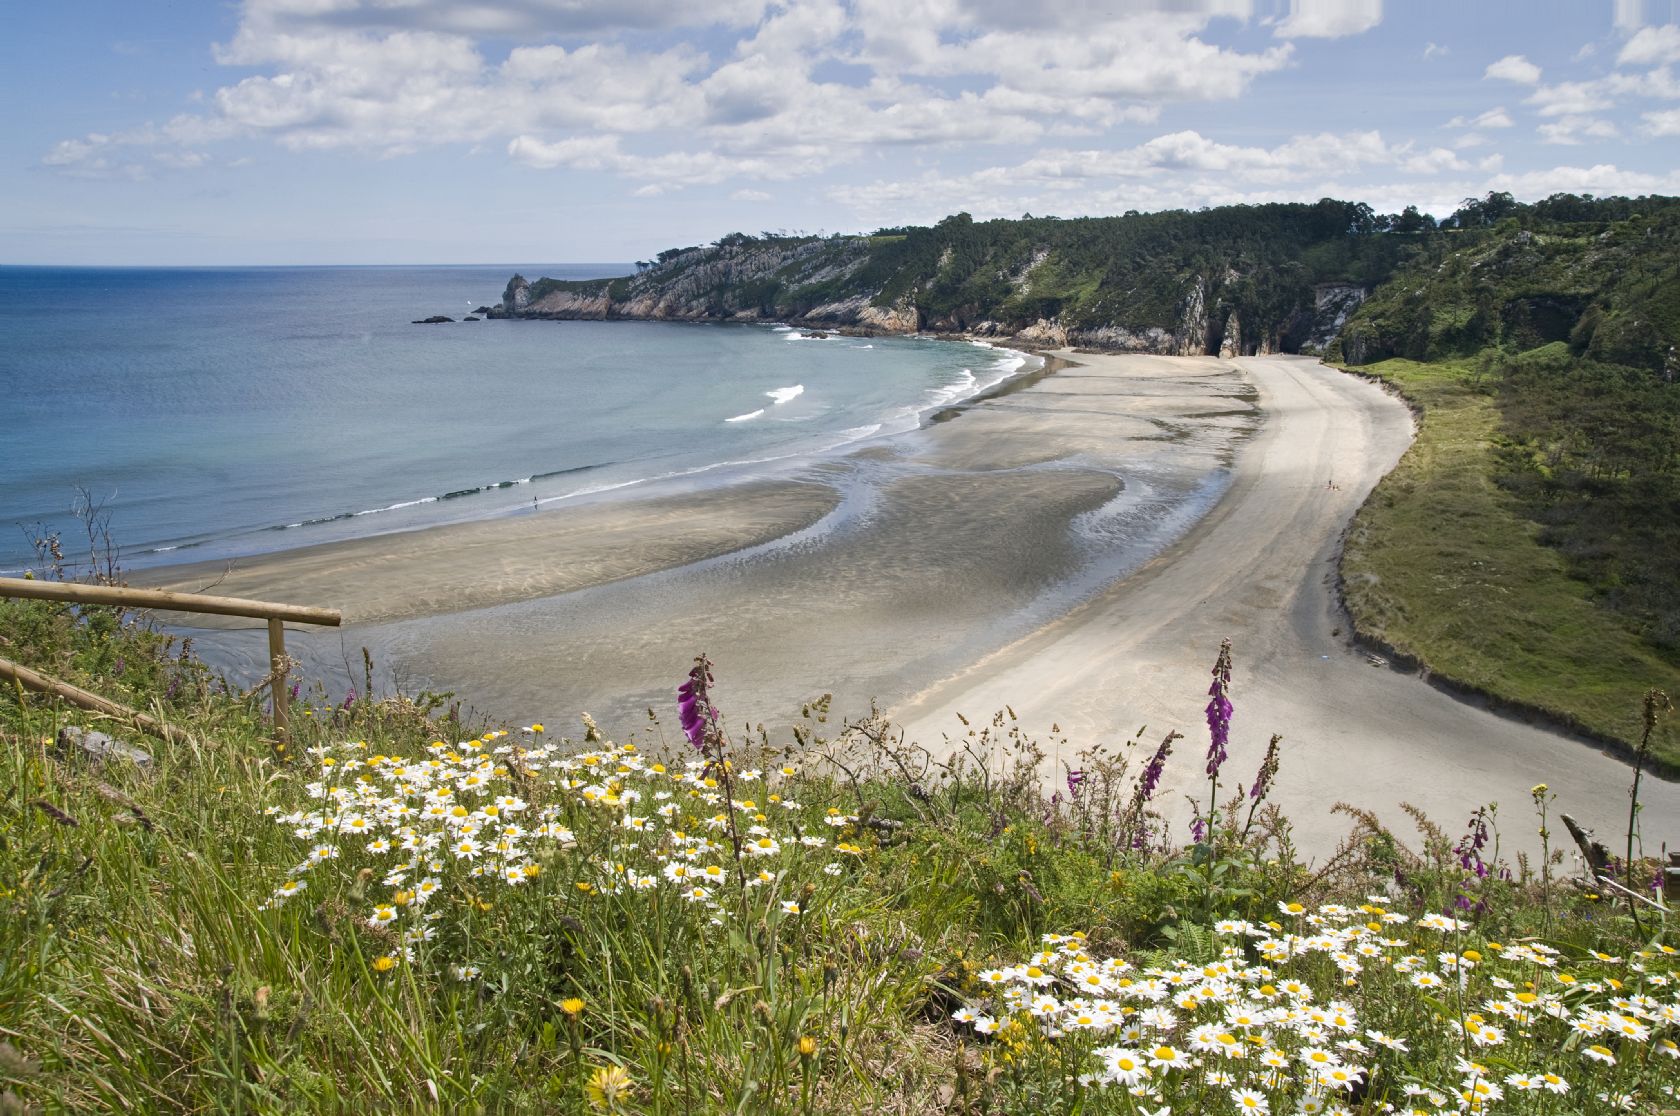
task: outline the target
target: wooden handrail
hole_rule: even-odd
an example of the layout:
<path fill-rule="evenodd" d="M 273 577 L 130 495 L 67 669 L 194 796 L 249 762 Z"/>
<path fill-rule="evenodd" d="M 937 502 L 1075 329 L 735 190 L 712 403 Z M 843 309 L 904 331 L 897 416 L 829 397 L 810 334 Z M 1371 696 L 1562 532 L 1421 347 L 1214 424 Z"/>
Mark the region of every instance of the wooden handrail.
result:
<path fill-rule="evenodd" d="M 284 646 L 284 621 L 334 627 L 342 625 L 342 614 L 337 610 L 200 594 L 0 577 L 0 596 L 63 602 L 258 618 L 266 620 L 271 668 L 269 683 L 276 733 L 283 740 L 288 733 L 289 671 Z M 8 669 L 0 674 L 36 689 L 55 693 L 88 708 L 106 712 L 112 711 L 89 701 L 104 702 L 96 696 L 12 664 L 2 664 Z M 145 716 L 107 702 L 108 706 L 137 719 Z"/>
<path fill-rule="evenodd" d="M 84 709 L 127 720 L 144 730 L 172 743 L 183 742 L 190 739 L 188 734 L 155 718 L 66 683 L 48 677 L 8 660 L 0 659 L 0 679 L 13 681 L 29 689 L 58 696 Z"/>
<path fill-rule="evenodd" d="M 247 617 L 328 626 L 341 626 L 342 614 L 337 610 L 200 594 L 0 577 L 0 596 L 84 604 L 92 604 Z"/>

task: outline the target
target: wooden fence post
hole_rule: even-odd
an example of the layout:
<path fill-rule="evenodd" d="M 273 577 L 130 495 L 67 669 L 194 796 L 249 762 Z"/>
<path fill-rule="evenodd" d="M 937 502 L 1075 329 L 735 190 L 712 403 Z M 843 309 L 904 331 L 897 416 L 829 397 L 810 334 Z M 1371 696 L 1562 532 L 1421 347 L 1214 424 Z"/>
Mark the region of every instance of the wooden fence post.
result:
<path fill-rule="evenodd" d="M 289 672 L 286 668 L 283 621 L 336 627 L 342 624 L 342 614 L 336 610 L 189 593 L 0 577 L 0 596 L 70 603 L 261 618 L 267 620 L 270 661 L 270 685 L 276 736 L 282 742 L 289 737 Z M 84 691 L 75 691 L 83 697 L 70 697 L 67 691 L 75 688 L 24 672 L 60 688 L 51 690 L 89 708 L 101 708 L 82 699 L 100 700 Z M 15 670 L 24 670 L 14 664 L 5 664 Z M 26 678 L 24 684 L 40 689 Z M 132 712 L 112 706 L 126 715 Z"/>
<path fill-rule="evenodd" d="M 284 641 L 284 622 L 278 618 L 269 618 L 267 622 L 268 630 L 268 640 L 272 674 L 271 691 L 275 732 L 277 739 L 283 742 L 287 740 L 289 733 L 288 707 L 290 698 Z"/>

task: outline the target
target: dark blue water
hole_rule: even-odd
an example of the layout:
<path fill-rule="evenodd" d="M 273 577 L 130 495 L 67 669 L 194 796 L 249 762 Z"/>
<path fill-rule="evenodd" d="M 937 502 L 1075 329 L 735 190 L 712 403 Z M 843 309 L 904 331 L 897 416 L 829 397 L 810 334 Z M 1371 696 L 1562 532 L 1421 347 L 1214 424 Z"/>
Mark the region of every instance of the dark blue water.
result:
<path fill-rule="evenodd" d="M 221 557 L 497 514 L 672 476 L 718 477 L 743 464 L 801 457 L 911 426 L 929 409 L 981 389 L 1021 363 L 1014 354 L 917 339 L 808 339 L 796 331 L 765 326 L 497 321 L 420 326 L 410 321 L 436 313 L 456 317 L 497 300 L 514 266 L 481 267 L 174 269 L 0 268 L 0 570 L 14 572 L 33 563 L 30 539 L 48 531 L 83 537 L 73 509 L 82 490 L 104 511 L 126 566 Z M 630 270 L 614 265 L 521 266 L 527 277 L 593 278 Z"/>

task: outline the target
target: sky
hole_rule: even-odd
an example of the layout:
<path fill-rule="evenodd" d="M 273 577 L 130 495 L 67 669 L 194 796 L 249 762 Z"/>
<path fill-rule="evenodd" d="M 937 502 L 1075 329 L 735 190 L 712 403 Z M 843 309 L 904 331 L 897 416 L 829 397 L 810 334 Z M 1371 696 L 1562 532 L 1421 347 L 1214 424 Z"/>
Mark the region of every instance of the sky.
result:
<path fill-rule="evenodd" d="M 1393 213 L 1410 204 L 1444 217 L 1466 198 L 1500 189 L 1530 201 L 1555 193 L 1680 194 L 1680 0 L 356 0 L 10 1 L 0 39 L 0 264 L 189 265 L 630 261 L 738 231 L 849 232 L 937 220 L 949 214 L 1074 216 L 1339 197 Z"/>

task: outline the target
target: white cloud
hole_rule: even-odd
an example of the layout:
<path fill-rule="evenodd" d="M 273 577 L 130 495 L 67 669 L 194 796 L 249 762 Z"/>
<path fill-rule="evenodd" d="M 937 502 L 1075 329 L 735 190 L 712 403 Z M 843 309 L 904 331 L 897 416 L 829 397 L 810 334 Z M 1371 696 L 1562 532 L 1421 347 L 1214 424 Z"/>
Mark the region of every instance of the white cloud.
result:
<path fill-rule="evenodd" d="M 964 175 L 927 174 L 913 179 L 832 188 L 828 197 L 851 208 L 862 223 L 931 221 L 962 208 L 981 218 L 1016 216 L 1023 211 L 1068 215 L 1300 200 L 1326 196 L 1363 200 L 1381 212 L 1397 212 L 1410 203 L 1441 217 L 1452 212 L 1464 198 L 1504 189 L 1527 201 L 1562 192 L 1630 195 L 1680 192 L 1680 171 L 1658 174 L 1624 170 L 1610 163 L 1586 167 L 1563 166 L 1514 174 L 1502 172 L 1502 157 L 1491 154 L 1473 167 L 1425 152 L 1421 156 L 1372 136 L 1299 137 L 1276 149 L 1211 145 L 1190 133 L 1109 155 L 1106 162 L 1089 152 L 1069 163 L 1040 157 L 1012 166 L 996 166 Z M 1299 157 L 1316 145 L 1339 138 L 1366 157 L 1335 170 Z M 1395 175 L 1420 161 L 1457 175 L 1408 181 Z M 1230 169 L 1249 165 L 1270 166 L 1280 173 L 1268 182 Z M 1181 153 L 1171 166 L 1158 157 L 1163 145 Z M 1186 150 L 1203 152 L 1186 160 Z"/>
<path fill-rule="evenodd" d="M 249 24 L 291 32 L 360 30 L 383 31 L 435 31 L 471 35 L 552 34 L 574 35 L 626 29 L 646 30 L 712 26 L 742 27 L 755 25 L 765 12 L 766 0 L 710 0 L 695 4 L 670 3 L 666 0 L 388 0 L 244 0 L 243 19 Z"/>
<path fill-rule="evenodd" d="M 621 148 L 617 137 L 576 137 L 551 143 L 527 134 L 512 138 L 507 147 L 509 156 L 519 163 L 538 169 L 563 168 L 590 171 L 605 171 L 650 181 L 650 185 L 673 188 L 694 185 L 712 185 L 742 174 L 769 179 L 795 178 L 813 173 L 828 164 L 818 148 L 789 153 L 787 158 L 736 159 L 713 151 L 670 151 L 649 155 L 625 152 Z"/>
<path fill-rule="evenodd" d="M 1471 118 L 1456 116 L 1448 121 L 1447 127 L 1480 128 L 1510 128 L 1515 123 L 1503 107 L 1496 107 Z"/>
<path fill-rule="evenodd" d="M 1483 78 L 1509 81 L 1520 84 L 1537 84 L 1540 80 L 1542 71 L 1539 67 L 1521 55 L 1508 55 L 1487 66 Z"/>
<path fill-rule="evenodd" d="M 1672 24 L 1642 28 L 1634 34 L 1624 46 L 1617 58 L 1618 65 L 1661 65 L 1680 61 L 1680 25 Z"/>
<path fill-rule="evenodd" d="M 1453 151 L 1438 147 L 1428 151 L 1406 157 L 1400 163 L 1401 169 L 1408 173 L 1419 175 L 1436 175 L 1449 171 L 1463 171 L 1469 169 L 1468 164 Z"/>
<path fill-rule="evenodd" d="M 1613 23 L 1617 31 L 1625 33 L 1634 33 L 1645 24 L 1645 0 L 1612 0 Z"/>
<path fill-rule="evenodd" d="M 739 189 L 732 192 L 729 196 L 731 200 L 747 202 L 762 202 L 772 200 L 772 195 L 766 192 L 754 189 Z"/>
<path fill-rule="evenodd" d="M 1635 196 L 1649 194 L 1674 194 L 1680 191 L 1680 171 L 1657 174 L 1622 169 L 1613 164 L 1598 164 L 1591 167 L 1562 166 L 1522 173 L 1497 175 L 1487 180 L 1487 190 L 1508 191 L 1520 199 L 1537 199 L 1561 192 Z"/>
<path fill-rule="evenodd" d="M 1336 38 L 1363 33 L 1377 26 L 1383 18 L 1383 0 L 1290 0 L 1290 14 L 1277 24 L 1273 32 L 1280 38 L 1308 37 Z"/>
<path fill-rule="evenodd" d="M 1645 130 L 1652 135 L 1657 136 L 1680 135 L 1680 108 L 1644 113 Z"/>
<path fill-rule="evenodd" d="M 1423 57 L 1426 62 L 1438 57 L 1446 57 L 1452 52 L 1448 46 L 1431 41 L 1427 43 L 1423 52 Z"/>
<path fill-rule="evenodd" d="M 1589 116 L 1567 115 L 1555 121 L 1540 125 L 1538 131 L 1544 142 L 1549 144 L 1578 145 L 1585 139 L 1609 139 L 1620 135 L 1617 127 L 1609 121 Z"/>
<path fill-rule="evenodd" d="M 446 144 L 508 143 L 509 156 L 528 165 L 587 166 L 617 174 L 668 176 L 679 183 L 744 173 L 793 149 L 796 167 L 828 166 L 884 144 L 1024 143 L 1156 120 L 1164 103 L 1238 98 L 1258 78 L 1290 65 L 1290 43 L 1250 52 L 1212 44 L 1201 33 L 1216 18 L 1250 19 L 1251 0 L 1139 0 L 1096 12 L 1078 1 L 1022 6 L 1010 0 L 730 0 L 715 4 L 675 5 L 656 0 L 311 0 L 247 0 L 233 38 L 214 50 L 219 63 L 258 70 L 208 95 L 205 110 L 112 142 L 174 143 L 184 149 L 235 137 L 261 137 L 292 150 L 347 149 L 386 157 Z M 1352 5 L 1306 4 L 1290 18 L 1369 20 L 1381 7 L 1363 0 Z M 640 136 L 683 148 L 704 147 L 712 160 L 678 150 L 665 160 L 599 141 Z M 718 58 L 672 39 L 673 28 L 710 27 L 707 44 L 728 43 Z M 824 63 L 840 63 L 845 79 L 818 79 Z M 618 36 L 575 43 L 580 33 L 619 29 Z M 91 164 L 54 151 L 49 165 Z"/>
<path fill-rule="evenodd" d="M 1586 115 L 1613 107 L 1615 102 L 1604 82 L 1567 82 L 1541 87 L 1526 99 L 1526 103 L 1534 105 L 1542 116 Z"/>
<path fill-rule="evenodd" d="M 1180 131 L 1119 150 L 1041 150 L 1020 164 L 994 166 L 965 175 L 928 174 L 919 178 L 834 188 L 828 196 L 853 208 L 864 221 L 906 219 L 910 213 L 929 218 L 963 208 L 979 216 L 1015 216 L 1024 210 L 1039 213 L 1117 213 L 1129 209 L 1175 208 L 1356 194 L 1346 177 L 1367 168 L 1384 167 L 1392 174 L 1430 174 L 1471 169 L 1455 153 L 1438 148 L 1420 153 L 1407 144 L 1391 145 L 1377 132 L 1327 133 L 1296 136 L 1274 147 L 1222 144 L 1193 131 Z"/>
<path fill-rule="evenodd" d="M 42 159 L 43 163 L 53 166 L 70 166 L 87 162 L 112 141 L 110 136 L 98 133 L 91 133 L 83 139 L 69 139 L 58 142 Z"/>

